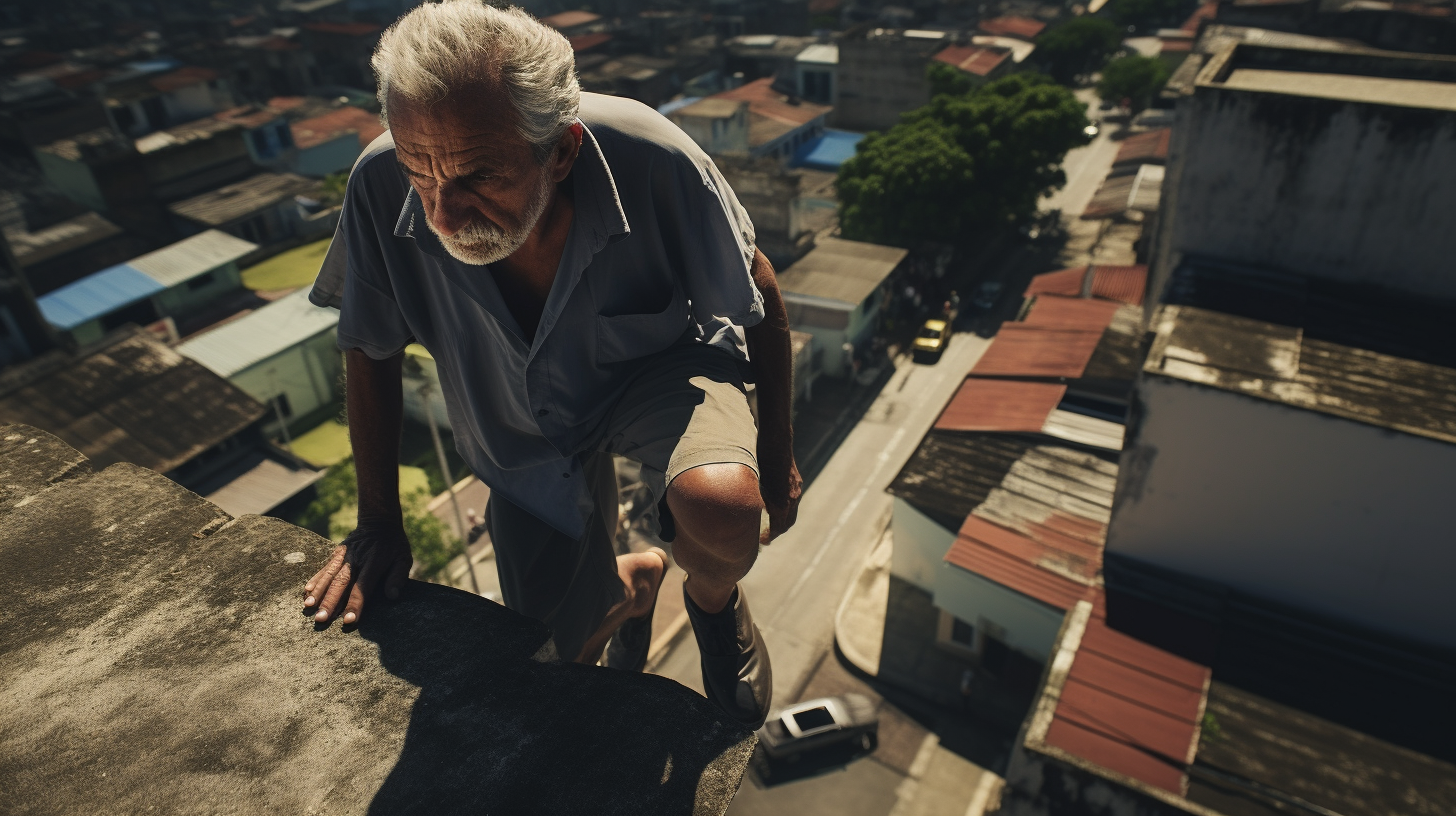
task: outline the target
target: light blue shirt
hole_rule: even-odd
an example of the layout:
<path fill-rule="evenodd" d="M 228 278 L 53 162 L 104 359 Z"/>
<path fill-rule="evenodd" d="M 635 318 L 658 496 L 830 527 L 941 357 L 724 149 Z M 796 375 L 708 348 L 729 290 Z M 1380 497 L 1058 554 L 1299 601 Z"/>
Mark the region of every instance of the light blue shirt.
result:
<path fill-rule="evenodd" d="M 755 235 L 750 219 L 710 158 L 687 135 L 651 108 L 623 98 L 583 93 L 579 117 L 586 133 L 571 178 L 575 213 L 560 264 L 534 337 L 528 341 L 508 310 L 487 267 L 462 263 L 448 254 L 426 224 L 421 201 L 398 166 L 388 132 L 371 144 L 352 172 L 337 234 L 313 288 L 313 303 L 340 307 L 339 348 L 359 348 L 376 360 L 396 355 L 410 342 L 420 342 L 435 359 L 457 449 L 479 478 L 500 494 L 568 535 L 582 536 L 593 507 L 578 455 L 595 447 L 600 427 L 630 377 L 648 357 L 679 343 L 710 343 L 746 360 L 743 329 L 763 319 L 762 299 L 751 277 Z"/>

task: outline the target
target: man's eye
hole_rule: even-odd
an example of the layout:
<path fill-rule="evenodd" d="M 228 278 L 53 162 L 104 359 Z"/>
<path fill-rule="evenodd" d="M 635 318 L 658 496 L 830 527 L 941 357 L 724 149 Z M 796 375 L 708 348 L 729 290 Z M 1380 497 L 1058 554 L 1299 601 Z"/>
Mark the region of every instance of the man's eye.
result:
<path fill-rule="evenodd" d="M 469 181 L 477 183 L 487 182 L 492 180 L 496 177 L 493 173 L 482 170 L 470 174 L 467 178 Z"/>

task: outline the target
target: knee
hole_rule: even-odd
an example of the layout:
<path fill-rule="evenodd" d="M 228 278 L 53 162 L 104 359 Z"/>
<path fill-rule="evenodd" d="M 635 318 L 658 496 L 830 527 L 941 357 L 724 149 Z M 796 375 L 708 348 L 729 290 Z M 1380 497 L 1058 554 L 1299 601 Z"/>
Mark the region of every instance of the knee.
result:
<path fill-rule="evenodd" d="M 696 467 L 683 472 L 669 486 L 667 499 L 676 524 L 696 542 L 715 548 L 743 549 L 756 553 L 761 519 L 764 507 L 756 474 L 746 466 L 734 463 L 722 463 Z"/>

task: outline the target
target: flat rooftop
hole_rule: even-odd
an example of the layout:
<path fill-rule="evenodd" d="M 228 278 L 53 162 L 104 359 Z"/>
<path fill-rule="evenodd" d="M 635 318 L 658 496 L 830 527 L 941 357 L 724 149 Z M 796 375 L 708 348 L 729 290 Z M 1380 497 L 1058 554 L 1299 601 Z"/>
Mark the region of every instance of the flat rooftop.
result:
<path fill-rule="evenodd" d="M 1297 72 L 1248 68 L 1234 70 L 1222 84 L 1226 88 L 1322 98 L 1373 104 L 1456 111 L 1456 83 L 1406 79 L 1394 79 L 1343 74 Z"/>
<path fill-rule="evenodd" d="M 1306 278 L 1270 270 L 1202 264 L 1195 260 L 1175 271 L 1167 302 L 1155 324 L 1155 338 L 1143 368 L 1144 374 L 1168 377 L 1456 444 L 1456 333 L 1449 320 L 1451 305 L 1416 299 L 1373 287 Z"/>
<path fill-rule="evenodd" d="M 1456 111 L 1456 57 L 1380 51 L 1368 48 L 1343 46 L 1339 43 L 1293 45 L 1264 37 L 1261 41 L 1239 41 L 1233 47 L 1215 51 L 1198 75 L 1197 86 L 1350 102 L 1360 104 L 1414 108 L 1438 111 Z M 1206 32 L 1205 39 L 1215 36 L 1214 32 Z"/>

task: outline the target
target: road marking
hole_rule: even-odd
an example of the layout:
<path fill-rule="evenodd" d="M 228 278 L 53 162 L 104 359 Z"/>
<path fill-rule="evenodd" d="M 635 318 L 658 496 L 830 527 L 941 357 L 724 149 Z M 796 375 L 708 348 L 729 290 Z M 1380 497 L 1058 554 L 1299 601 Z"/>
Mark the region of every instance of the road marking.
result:
<path fill-rule="evenodd" d="M 932 732 L 925 736 L 904 778 L 896 788 L 896 802 L 888 816 L 903 816 L 911 812 L 911 806 L 918 795 L 921 784 L 920 780 L 926 773 L 939 745 L 939 736 Z"/>
<path fill-rule="evenodd" d="M 781 604 L 769 622 L 771 626 L 776 623 L 788 605 L 788 601 L 796 597 L 803 586 L 808 581 L 830 547 L 868 493 L 885 464 L 889 461 L 891 450 L 897 446 L 907 433 L 906 428 L 902 427 L 895 432 L 879 454 L 875 465 L 866 478 L 864 483 L 838 517 L 835 525 L 824 538 L 814 556 L 784 598 L 785 602 Z"/>

